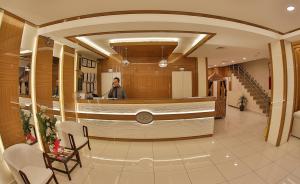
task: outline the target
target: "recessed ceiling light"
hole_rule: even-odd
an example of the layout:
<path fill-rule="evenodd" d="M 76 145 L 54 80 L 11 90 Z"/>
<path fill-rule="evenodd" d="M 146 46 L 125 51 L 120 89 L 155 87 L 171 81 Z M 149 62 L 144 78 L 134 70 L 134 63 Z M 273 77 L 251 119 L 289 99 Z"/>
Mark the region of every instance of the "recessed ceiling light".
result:
<path fill-rule="evenodd" d="M 244 57 L 241 59 L 245 60 L 248 59 Z"/>
<path fill-rule="evenodd" d="M 217 65 L 214 65 L 215 68 Z"/>
<path fill-rule="evenodd" d="M 222 62 L 223 66 L 225 63 L 226 62 Z"/>
<path fill-rule="evenodd" d="M 230 62 L 234 63 L 236 61 L 233 60 Z"/>
<path fill-rule="evenodd" d="M 287 11 L 291 12 L 295 10 L 295 6 L 290 5 L 287 7 Z"/>

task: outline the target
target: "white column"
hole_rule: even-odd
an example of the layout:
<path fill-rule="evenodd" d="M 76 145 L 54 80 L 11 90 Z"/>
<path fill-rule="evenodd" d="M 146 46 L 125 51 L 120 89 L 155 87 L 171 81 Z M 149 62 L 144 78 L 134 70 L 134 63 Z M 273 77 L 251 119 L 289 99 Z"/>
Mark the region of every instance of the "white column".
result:
<path fill-rule="evenodd" d="M 292 50 L 293 49 L 291 43 L 287 41 L 284 42 L 285 46 L 286 59 L 287 69 L 287 93 L 286 112 L 284 124 L 283 131 L 281 139 L 281 144 L 287 142 L 289 136 L 291 124 L 292 124 L 292 118 L 294 110 L 294 96 L 295 88 L 294 83 L 295 77 L 294 73 L 295 73 L 293 53 Z"/>
<path fill-rule="evenodd" d="M 287 141 L 290 128 L 292 115 L 293 111 L 294 95 L 294 68 L 291 43 L 283 40 L 277 41 L 270 44 L 270 48 L 272 60 L 273 80 L 272 89 L 273 91 L 271 99 L 272 107 L 270 116 L 269 129 L 267 140 L 270 143 L 277 146 Z"/>
<path fill-rule="evenodd" d="M 198 66 L 198 96 L 202 97 L 207 96 L 207 81 L 208 83 L 207 74 L 207 59 L 205 58 L 198 58 L 197 64 Z"/>

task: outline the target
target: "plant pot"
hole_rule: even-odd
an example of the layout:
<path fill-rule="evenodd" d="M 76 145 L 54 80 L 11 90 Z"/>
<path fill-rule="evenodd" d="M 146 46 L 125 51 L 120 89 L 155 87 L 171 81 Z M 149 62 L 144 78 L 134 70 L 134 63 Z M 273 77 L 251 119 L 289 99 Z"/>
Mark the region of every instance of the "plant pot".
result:
<path fill-rule="evenodd" d="M 239 107 L 240 111 L 244 111 L 245 106 L 242 105 Z"/>

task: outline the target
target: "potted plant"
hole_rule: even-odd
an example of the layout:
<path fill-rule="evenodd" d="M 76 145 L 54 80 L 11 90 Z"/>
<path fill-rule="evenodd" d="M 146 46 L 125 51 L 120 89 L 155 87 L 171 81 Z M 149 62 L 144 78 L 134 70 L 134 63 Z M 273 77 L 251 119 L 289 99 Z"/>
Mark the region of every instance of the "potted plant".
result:
<path fill-rule="evenodd" d="M 26 143 L 29 144 L 34 144 L 36 141 L 36 139 L 33 135 L 32 137 L 31 131 L 31 127 L 30 122 L 32 115 L 33 114 L 29 111 L 24 109 L 25 108 L 21 106 L 20 109 L 20 118 L 23 124 L 23 129 L 24 135 L 26 139 Z"/>
<path fill-rule="evenodd" d="M 244 111 L 244 110 L 246 106 L 248 101 L 246 97 L 243 95 L 238 99 L 238 104 L 240 111 Z"/>
<path fill-rule="evenodd" d="M 57 144 L 59 141 L 57 137 L 55 126 L 57 119 L 53 117 L 51 117 L 46 114 L 47 108 L 42 106 L 41 105 L 40 110 L 37 114 L 37 117 L 39 125 L 39 131 L 41 135 L 45 151 L 47 152 L 51 151 L 52 152 L 57 152 L 56 148 L 59 147 Z"/>

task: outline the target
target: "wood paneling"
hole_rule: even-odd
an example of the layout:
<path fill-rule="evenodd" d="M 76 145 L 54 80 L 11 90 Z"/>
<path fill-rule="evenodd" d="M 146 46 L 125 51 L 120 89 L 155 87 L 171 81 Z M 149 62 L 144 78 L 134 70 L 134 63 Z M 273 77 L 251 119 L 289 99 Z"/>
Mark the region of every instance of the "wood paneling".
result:
<path fill-rule="evenodd" d="M 0 132 L 5 149 L 6 148 L 14 144 L 25 142 L 25 139 L 23 135 L 22 125 L 19 116 L 19 104 L 18 106 L 19 98 L 18 100 L 19 95 L 18 91 L 19 81 L 19 62 L 20 48 L 22 36 L 23 31 L 24 23 L 14 17 L 4 14 L 1 25 L 0 30 L 0 114 Z"/>
<path fill-rule="evenodd" d="M 101 84 L 101 65 L 99 61 L 97 64 L 97 88 L 98 96 L 102 96 L 101 93 L 102 95 Z"/>
<path fill-rule="evenodd" d="M 267 124 L 267 129 L 265 137 L 265 141 L 267 142 L 269 134 L 271 122 L 272 113 L 273 105 L 272 101 L 273 99 L 273 85 L 274 87 L 273 82 L 273 66 L 272 51 L 271 45 L 269 42 L 268 46 L 270 61 L 270 66 L 269 64 L 270 68 L 271 82 L 271 100 L 270 104 L 269 113 Z"/>
<path fill-rule="evenodd" d="M 169 64 L 167 68 L 160 68 L 157 63 L 134 63 L 134 62 L 127 66 L 125 66 L 111 59 L 101 62 L 101 72 L 107 72 L 109 68 L 122 73 L 122 85 L 126 91 L 128 98 L 143 98 L 147 99 L 160 98 L 172 98 L 172 89 L 171 82 L 172 71 L 179 71 L 179 68 L 185 68 L 185 71 L 192 71 L 193 96 L 198 96 L 198 83 L 197 62 L 197 58 L 184 57 L 179 60 L 175 62 Z M 132 61 L 136 58 L 132 58 L 131 62 Z"/>
<path fill-rule="evenodd" d="M 74 64 L 74 58 L 75 50 L 67 46 L 64 46 L 64 51 L 63 70 L 63 86 L 64 92 L 63 90 L 64 107 L 66 120 L 74 120 L 75 114 L 75 99 L 76 101 L 74 90 Z"/>
<path fill-rule="evenodd" d="M 299 111 L 300 109 L 300 83 L 299 85 L 300 77 L 300 42 L 298 43 L 293 45 L 294 52 L 295 68 L 295 111 Z"/>
<path fill-rule="evenodd" d="M 51 109 L 52 109 L 53 105 L 52 100 L 52 71 L 53 53 L 53 49 L 54 41 L 42 36 L 39 36 L 38 41 L 36 60 L 36 101 L 37 105 L 41 105 L 46 106 Z"/>
<path fill-rule="evenodd" d="M 130 62 L 139 63 L 157 63 L 161 60 L 162 56 L 162 46 L 163 48 L 163 54 L 164 58 L 168 58 L 177 46 L 177 42 L 172 42 L 176 44 L 170 45 L 165 44 L 163 43 L 159 43 L 162 45 L 156 45 L 149 43 L 143 43 L 143 45 L 139 44 L 133 45 L 132 44 L 128 45 L 124 44 L 121 46 L 117 45 L 113 46 L 113 49 L 122 56 L 125 57 L 126 55 L 126 48 L 127 50 L 127 55 L 128 59 Z"/>
<path fill-rule="evenodd" d="M 226 67 L 222 67 L 210 68 L 208 70 L 208 76 L 212 76 L 210 75 L 214 73 L 214 72 L 218 75 L 224 77 L 230 77 L 231 75 L 230 69 L 229 66 L 224 66 Z"/>
<path fill-rule="evenodd" d="M 211 112 L 205 112 L 197 113 L 179 114 L 175 114 L 157 115 L 153 115 L 153 119 L 156 120 L 169 120 L 188 119 L 202 118 L 209 117 L 215 117 L 215 111 Z M 100 114 L 92 114 L 82 113 L 78 113 L 78 118 L 88 119 L 107 120 L 117 120 L 136 121 L 136 115 L 118 115 Z"/>
<path fill-rule="evenodd" d="M 82 99 L 78 100 L 78 103 L 86 103 L 105 104 L 155 104 L 174 103 L 178 103 L 197 102 L 205 102 L 214 101 L 217 99 L 214 97 L 202 97 L 200 98 L 195 98 L 177 99 L 172 99 L 168 98 L 162 99 L 164 98 L 156 99 L 135 99 L 117 100 L 109 100 L 105 99 L 97 100 L 88 100 Z"/>
<path fill-rule="evenodd" d="M 187 140 L 203 138 L 207 137 L 211 137 L 214 135 L 212 134 L 206 134 L 208 135 L 193 136 L 187 137 L 169 138 L 151 139 L 142 139 L 124 138 L 113 138 L 103 137 L 89 136 L 90 139 L 100 140 L 113 141 L 130 142 L 153 142 L 168 141 L 172 141 Z"/>
<path fill-rule="evenodd" d="M 280 146 L 282 136 L 284 127 L 286 113 L 287 99 L 287 66 L 287 62 L 285 46 L 284 40 L 280 40 L 282 56 L 283 75 L 283 95 L 282 110 L 280 124 L 278 136 L 276 144 L 276 146 Z"/>

